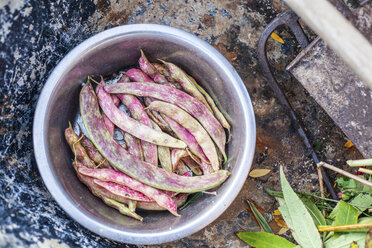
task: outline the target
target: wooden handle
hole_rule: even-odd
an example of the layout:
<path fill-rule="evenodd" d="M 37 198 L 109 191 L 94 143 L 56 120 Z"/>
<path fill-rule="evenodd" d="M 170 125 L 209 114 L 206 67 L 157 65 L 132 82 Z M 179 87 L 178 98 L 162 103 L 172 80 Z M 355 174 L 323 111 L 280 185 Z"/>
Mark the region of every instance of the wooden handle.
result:
<path fill-rule="evenodd" d="M 372 90 L 372 46 L 366 38 L 334 7 L 327 0 L 284 0 L 304 21 L 307 25 L 315 31 L 355 72 L 366 85 Z"/>

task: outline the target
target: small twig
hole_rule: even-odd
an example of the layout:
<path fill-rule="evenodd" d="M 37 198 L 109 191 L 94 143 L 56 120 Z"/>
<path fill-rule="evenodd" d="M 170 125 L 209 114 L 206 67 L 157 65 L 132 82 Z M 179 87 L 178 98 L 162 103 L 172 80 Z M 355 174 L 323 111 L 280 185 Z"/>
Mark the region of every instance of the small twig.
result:
<path fill-rule="evenodd" d="M 318 229 L 319 232 L 324 232 L 337 231 L 350 230 L 366 228 L 372 228 L 372 223 L 363 223 L 361 224 L 351 224 L 347 225 L 331 226 L 319 226 Z"/>
<path fill-rule="evenodd" d="M 345 176 L 355 180 L 367 186 L 372 187 L 372 182 L 366 180 L 359 177 L 355 175 L 345 171 L 332 165 L 328 164 L 324 162 L 319 162 L 317 166 L 320 167 L 324 167 L 334 171 Z"/>
<path fill-rule="evenodd" d="M 324 193 L 324 189 L 323 178 L 321 167 L 317 167 L 318 174 L 318 178 L 320 186 L 320 189 L 321 197 L 325 198 L 323 197 L 325 197 Z M 326 212 L 324 209 L 322 212 L 324 217 L 326 216 Z"/>
<path fill-rule="evenodd" d="M 100 167 L 106 160 L 105 158 L 104 160 L 99 163 L 95 168 L 96 169 Z"/>
<path fill-rule="evenodd" d="M 215 195 L 216 197 L 217 193 L 216 191 L 208 192 L 210 191 L 202 191 L 202 193 L 213 195 Z"/>
<path fill-rule="evenodd" d="M 372 170 L 363 168 L 359 168 L 359 170 L 357 171 L 364 173 L 372 175 Z"/>
<path fill-rule="evenodd" d="M 99 83 L 90 76 L 88 76 L 88 82 L 90 80 L 94 82 L 96 84 L 102 86 L 101 83 Z"/>
<path fill-rule="evenodd" d="M 351 167 L 369 166 L 372 166 L 372 159 L 361 159 L 359 160 L 348 160 L 346 163 Z"/>
<path fill-rule="evenodd" d="M 319 167 L 317 168 L 319 181 L 320 187 L 320 189 L 321 197 L 325 197 L 324 192 L 323 176 L 322 174 L 321 167 Z"/>

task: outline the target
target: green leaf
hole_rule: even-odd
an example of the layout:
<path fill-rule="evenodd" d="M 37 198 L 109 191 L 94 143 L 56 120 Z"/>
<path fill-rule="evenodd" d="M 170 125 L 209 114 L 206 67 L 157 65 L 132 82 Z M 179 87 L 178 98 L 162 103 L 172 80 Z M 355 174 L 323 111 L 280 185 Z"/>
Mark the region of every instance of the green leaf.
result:
<path fill-rule="evenodd" d="M 334 220 L 335 219 L 337 214 L 339 210 L 341 200 L 340 202 L 338 202 L 336 206 L 335 206 L 330 214 L 329 213 L 328 219 Z"/>
<path fill-rule="evenodd" d="M 366 194 L 360 193 L 349 202 L 349 204 L 352 204 L 357 205 L 359 205 L 354 207 L 360 211 L 360 214 L 372 205 L 372 197 L 370 194 Z M 361 206 L 365 206 L 366 207 L 361 207 Z"/>
<path fill-rule="evenodd" d="M 306 198 L 300 198 L 306 207 L 312 218 L 313 219 L 316 226 L 321 225 L 327 225 L 324 217 L 320 211 L 317 207 L 310 199 Z"/>
<path fill-rule="evenodd" d="M 247 201 L 247 202 L 256 219 L 262 230 L 266 232 L 274 234 L 273 233 L 273 232 L 269 225 L 266 221 L 265 219 L 257 209 L 253 203 L 248 200 Z"/>
<path fill-rule="evenodd" d="M 278 197 L 283 198 L 283 193 L 279 191 L 269 190 L 271 189 L 265 188 L 264 189 L 267 193 L 268 194 L 273 197 Z"/>
<path fill-rule="evenodd" d="M 372 223 L 372 217 L 362 217 L 358 219 L 358 223 L 362 224 L 363 223 Z"/>
<path fill-rule="evenodd" d="M 258 248 L 292 248 L 296 247 L 296 245 L 279 236 L 272 234 L 264 232 L 239 232 L 237 235 L 238 237 L 249 245 Z"/>
<path fill-rule="evenodd" d="M 185 203 L 179 208 L 177 209 L 182 210 L 184 210 L 185 209 L 199 198 L 202 194 L 202 192 L 198 192 L 196 193 L 191 195 Z"/>
<path fill-rule="evenodd" d="M 372 193 L 372 187 L 367 186 L 361 183 L 349 178 L 345 177 L 340 177 L 335 180 L 339 189 L 344 192 L 352 192 L 353 194 L 360 193 Z M 365 179 L 365 176 L 361 175 L 360 178 Z M 369 181 L 371 181 L 372 180 L 370 176 Z"/>
<path fill-rule="evenodd" d="M 358 245 L 358 248 L 364 248 L 365 246 L 366 233 L 349 233 L 341 235 L 340 236 L 334 239 L 332 239 L 324 243 L 324 248 L 349 248 L 352 243 L 352 242 L 356 241 Z"/>
<path fill-rule="evenodd" d="M 335 226 L 340 225 L 354 224 L 358 223 L 358 221 L 359 211 L 354 207 L 343 201 L 340 201 L 340 203 L 338 211 L 336 215 L 334 224 Z"/>
<path fill-rule="evenodd" d="M 284 199 L 282 198 L 277 197 L 276 199 L 281 207 L 278 208 L 281 213 L 282 216 L 286 223 L 288 227 L 289 228 L 291 229 L 292 235 L 295 240 L 297 240 L 299 239 L 297 233 L 294 231 L 293 222 L 290 215 L 286 204 Z"/>
<path fill-rule="evenodd" d="M 286 179 L 283 170 L 281 166 L 280 171 L 281 184 L 285 202 L 285 204 L 287 207 L 289 215 L 292 221 L 293 229 L 297 235 L 296 236 L 296 240 L 301 247 L 305 248 L 322 248 L 322 242 L 318 231 L 311 216 L 307 210 L 305 206 L 297 195 L 293 190 Z"/>

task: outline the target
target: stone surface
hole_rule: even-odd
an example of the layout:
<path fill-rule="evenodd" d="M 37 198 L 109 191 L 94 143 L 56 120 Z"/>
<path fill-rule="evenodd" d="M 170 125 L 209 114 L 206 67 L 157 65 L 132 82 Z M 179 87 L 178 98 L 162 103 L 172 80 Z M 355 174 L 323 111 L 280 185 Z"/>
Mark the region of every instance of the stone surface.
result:
<path fill-rule="evenodd" d="M 33 155 L 32 130 L 33 113 L 40 92 L 53 68 L 72 48 L 87 38 L 103 30 L 119 25 L 135 23 L 156 23 L 180 28 L 196 35 L 216 47 L 234 66 L 242 78 L 252 98 L 257 124 L 257 143 L 253 168 L 269 168 L 273 171 L 265 177 L 253 179 L 249 177 L 237 198 L 224 214 L 213 223 L 196 234 L 174 242 L 162 245 L 164 247 L 243 247 L 244 243 L 236 237 L 236 231 L 259 230 L 244 200 L 253 200 L 262 212 L 270 213 L 277 207 L 273 198 L 264 193 L 263 188 L 267 187 L 278 190 L 278 167 L 284 165 L 290 182 L 297 190 L 317 190 L 317 178 L 314 167 L 301 142 L 265 80 L 258 65 L 256 48 L 259 36 L 266 25 L 278 14 L 285 9 L 281 0 L 247 1 L 150 1 L 87 1 L 70 1 L 0 0 L 0 6 L 0 95 L 1 116 L 0 126 L 0 247 L 134 247 L 105 239 L 90 232 L 69 217 L 55 202 L 43 184 Z M 283 45 L 271 40 L 268 45 L 269 59 L 276 64 L 273 69 L 296 112 L 305 128 L 321 159 L 339 166 L 347 159 L 360 157 L 358 150 L 343 148 L 346 138 L 325 113 L 293 78 L 282 72 L 298 51 L 294 40 L 284 28 L 277 32 L 286 41 Z"/>

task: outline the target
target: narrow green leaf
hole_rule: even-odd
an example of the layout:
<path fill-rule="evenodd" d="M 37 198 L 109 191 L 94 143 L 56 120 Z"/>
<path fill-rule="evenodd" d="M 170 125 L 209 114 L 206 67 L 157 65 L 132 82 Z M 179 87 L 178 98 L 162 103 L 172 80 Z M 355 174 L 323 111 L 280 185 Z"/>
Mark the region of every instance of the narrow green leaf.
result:
<path fill-rule="evenodd" d="M 293 228 L 297 235 L 296 241 L 304 248 L 322 248 L 322 242 L 318 231 L 311 216 L 307 210 L 305 206 L 297 195 L 293 190 L 286 179 L 283 170 L 281 166 L 280 171 L 281 184 L 285 202 L 288 209 L 289 214 L 292 220 Z"/>
<path fill-rule="evenodd" d="M 247 201 L 247 202 L 258 223 L 263 231 L 274 234 L 273 233 L 273 232 L 269 225 L 266 221 L 265 219 L 257 209 L 253 203 L 248 200 Z"/>
<path fill-rule="evenodd" d="M 272 234 L 264 232 L 239 232 L 237 235 L 238 237 L 249 245 L 253 247 L 262 248 L 292 248 L 296 247 L 296 245 L 279 236 Z"/>
<path fill-rule="evenodd" d="M 332 239 L 324 243 L 324 248 L 350 248 L 350 246 L 354 241 L 357 242 L 358 246 L 358 248 L 363 248 L 365 247 L 366 233 L 349 233 L 341 235 L 340 236 L 334 239 Z"/>
<path fill-rule="evenodd" d="M 177 209 L 182 210 L 184 210 L 185 209 L 199 198 L 202 194 L 202 192 L 198 192 L 196 193 L 191 195 L 187 201 L 179 208 Z"/>
<path fill-rule="evenodd" d="M 303 202 L 311 216 L 314 221 L 314 222 L 316 226 L 321 225 L 327 225 L 324 217 L 321 212 L 317 207 L 310 199 L 306 198 L 300 198 L 302 202 Z"/>
<path fill-rule="evenodd" d="M 265 188 L 264 189 L 267 193 L 268 194 L 273 197 L 278 197 L 283 198 L 283 193 L 279 191 L 269 190 L 271 189 Z"/>

